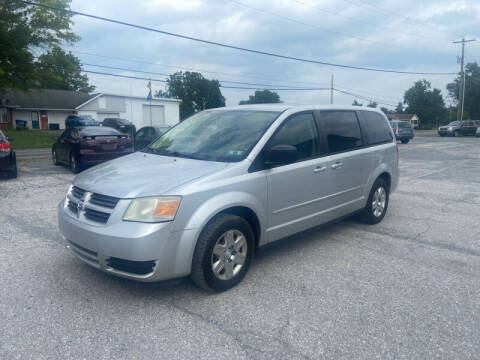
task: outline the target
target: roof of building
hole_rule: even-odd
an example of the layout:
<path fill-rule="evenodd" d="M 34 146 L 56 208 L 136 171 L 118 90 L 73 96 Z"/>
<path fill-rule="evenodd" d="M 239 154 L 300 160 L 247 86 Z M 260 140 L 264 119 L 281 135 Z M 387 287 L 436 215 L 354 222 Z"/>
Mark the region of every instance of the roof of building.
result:
<path fill-rule="evenodd" d="M 388 114 L 387 116 L 389 119 L 396 120 L 411 120 L 417 114 Z"/>
<path fill-rule="evenodd" d="M 6 99 L 6 101 L 2 101 L 0 105 L 16 108 L 44 110 L 76 110 L 81 106 L 85 105 L 96 98 L 102 96 L 116 96 L 120 97 L 140 99 L 142 97 L 100 93 L 90 94 L 66 90 L 38 89 L 33 89 L 26 91 L 11 89 L 4 92 L 0 93 L 0 99 Z M 181 102 L 177 99 L 153 98 L 154 102 L 158 100 L 162 101 Z"/>
<path fill-rule="evenodd" d="M 72 110 L 99 94 L 88 94 L 79 92 L 64 90 L 38 89 L 34 89 L 26 91 L 10 89 L 0 94 L 0 98 L 7 99 L 6 105 L 12 107 L 30 109 L 65 109 Z"/>

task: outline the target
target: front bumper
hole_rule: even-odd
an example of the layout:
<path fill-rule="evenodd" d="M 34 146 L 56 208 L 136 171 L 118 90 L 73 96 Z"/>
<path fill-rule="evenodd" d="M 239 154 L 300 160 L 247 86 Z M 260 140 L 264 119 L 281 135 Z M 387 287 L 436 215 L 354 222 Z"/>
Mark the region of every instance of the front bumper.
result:
<path fill-rule="evenodd" d="M 414 138 L 414 134 L 395 134 L 396 138 L 396 140 L 399 140 L 406 139 L 410 140 Z"/>
<path fill-rule="evenodd" d="M 65 210 L 63 200 L 58 206 L 58 216 L 60 231 L 66 239 L 66 245 L 76 257 L 88 264 L 104 272 L 129 279 L 147 282 L 153 282 L 182 277 L 190 274 L 193 253 L 195 245 L 196 229 L 171 232 L 171 222 L 150 224 L 151 223 L 129 222 L 118 219 L 110 224 L 100 225 L 94 225 L 80 221 Z M 142 273 L 128 270 L 132 263 L 141 265 L 151 263 L 152 270 Z M 119 266 L 119 262 L 125 266 Z M 122 214 L 115 214 L 121 217 Z"/>

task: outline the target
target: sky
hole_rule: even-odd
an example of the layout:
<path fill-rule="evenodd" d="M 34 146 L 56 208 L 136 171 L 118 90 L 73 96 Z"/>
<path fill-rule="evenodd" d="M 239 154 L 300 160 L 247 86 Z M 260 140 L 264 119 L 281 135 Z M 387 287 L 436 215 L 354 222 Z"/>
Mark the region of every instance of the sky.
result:
<path fill-rule="evenodd" d="M 451 43 L 464 37 L 479 39 L 466 45 L 466 62 L 480 61 L 480 1 L 474 0 L 256 0 L 72 0 L 71 9 L 170 32 L 257 50 L 339 64 L 417 72 L 459 72 L 457 57 L 461 51 L 461 45 Z M 255 84 L 245 85 L 222 82 L 223 85 L 262 88 L 266 85 L 311 88 L 329 88 L 333 76 L 335 88 L 354 93 L 373 100 L 388 108 L 402 100 L 404 92 L 418 80 L 427 79 L 447 97 L 446 84 L 453 81 L 456 75 L 409 75 L 353 70 L 276 58 L 219 47 L 83 17 L 75 15 L 73 30 L 81 37 L 81 41 L 65 48 L 81 59 L 85 70 L 105 72 L 156 79 L 165 79 L 166 75 L 182 70 L 200 71 L 206 78 Z M 147 81 L 116 78 L 101 75 L 87 74 L 98 92 L 142 96 L 148 96 Z M 298 91 L 278 91 L 283 102 L 302 104 L 330 104 L 330 90 Z M 255 90 L 231 89 L 221 88 L 228 107 L 251 96 Z M 354 99 L 366 105 L 368 100 L 335 92 L 334 104 L 351 104 Z M 164 89 L 165 83 L 152 81 L 152 90 Z M 132 71 L 103 68 L 93 65 L 100 65 L 128 69 Z M 152 72 L 157 74 L 144 74 L 137 71 Z"/>

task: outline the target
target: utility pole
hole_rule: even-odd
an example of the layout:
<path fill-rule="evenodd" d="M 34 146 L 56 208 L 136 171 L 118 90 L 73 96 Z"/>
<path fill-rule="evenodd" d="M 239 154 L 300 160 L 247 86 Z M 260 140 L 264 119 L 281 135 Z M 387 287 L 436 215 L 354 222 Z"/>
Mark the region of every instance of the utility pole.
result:
<path fill-rule="evenodd" d="M 461 78 L 459 92 L 457 119 L 458 121 L 462 121 L 463 119 L 464 104 L 465 92 L 465 72 L 464 68 L 465 48 L 465 43 L 470 42 L 476 41 L 476 39 L 471 39 L 467 40 L 463 37 L 462 40 L 452 42 L 456 44 L 459 43 L 463 44 L 462 45 L 462 53 L 460 61 L 461 63 L 461 74 L 460 72 Z"/>
<path fill-rule="evenodd" d="M 331 96 L 330 103 L 333 104 L 333 96 L 334 86 L 333 88 L 334 80 L 334 76 L 332 73 L 331 80 L 331 90 L 330 88 Z"/>

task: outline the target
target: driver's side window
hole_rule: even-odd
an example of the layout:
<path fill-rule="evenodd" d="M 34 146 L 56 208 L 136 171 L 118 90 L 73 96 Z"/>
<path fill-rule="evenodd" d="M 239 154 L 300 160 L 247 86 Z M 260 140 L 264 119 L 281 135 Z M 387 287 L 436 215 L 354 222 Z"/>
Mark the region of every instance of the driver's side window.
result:
<path fill-rule="evenodd" d="M 273 137 L 270 143 L 269 148 L 278 145 L 289 145 L 294 146 L 297 150 L 297 161 L 307 160 L 318 155 L 319 144 L 318 143 L 318 136 L 313 113 L 301 113 L 303 114 L 294 115 L 286 120 L 281 126 L 279 130 Z"/>

